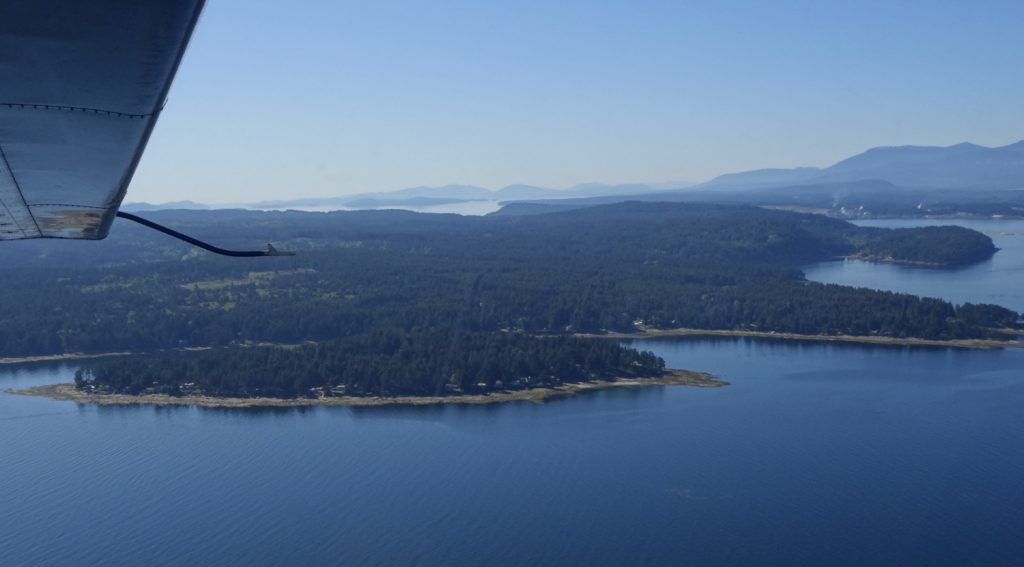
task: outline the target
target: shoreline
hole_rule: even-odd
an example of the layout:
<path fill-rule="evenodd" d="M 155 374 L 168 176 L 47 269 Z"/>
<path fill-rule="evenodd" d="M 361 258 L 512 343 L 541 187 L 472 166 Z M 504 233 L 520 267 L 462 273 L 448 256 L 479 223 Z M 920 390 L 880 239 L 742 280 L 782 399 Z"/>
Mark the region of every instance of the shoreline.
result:
<path fill-rule="evenodd" d="M 206 351 L 222 348 L 244 348 L 269 346 L 287 348 L 297 345 L 285 343 L 246 343 L 237 345 L 223 346 L 195 346 L 164 349 L 153 351 L 122 351 L 99 353 L 68 353 L 48 355 L 38 355 L 19 357 L 0 357 L 0 365 L 7 364 L 19 364 L 39 362 L 70 361 L 112 357 L 146 355 L 161 352 L 180 352 L 184 353 Z"/>
<path fill-rule="evenodd" d="M 817 335 L 764 331 L 732 330 L 687 328 L 674 329 L 641 329 L 636 332 L 574 333 L 575 337 L 602 339 L 639 339 L 678 336 L 725 336 L 849 343 L 914 346 L 932 346 L 977 349 L 1024 348 L 1024 341 L 988 339 L 927 339 L 911 337 L 903 338 L 879 336 L 849 335 Z M 102 353 L 71 353 L 17 357 L 0 357 L 0 365 L 44 362 L 86 360 L 90 359 L 151 354 L 151 352 L 118 351 Z M 253 343 L 228 347 L 185 347 L 177 350 L 183 352 L 191 352 L 227 348 L 262 346 L 287 347 L 296 345 L 288 344 L 262 343 Z M 1001 328 L 992 330 L 1008 335 L 1024 337 L 1024 329 Z"/>
<path fill-rule="evenodd" d="M 899 259 L 891 257 L 876 256 L 861 254 L 854 254 L 836 257 L 834 261 L 839 261 L 852 260 L 864 262 L 908 267 L 925 268 L 939 270 L 947 270 L 960 268 L 988 260 L 1000 249 L 997 248 L 989 257 L 979 260 L 974 260 L 964 263 L 941 263 Z"/>
<path fill-rule="evenodd" d="M 364 396 L 342 396 L 318 398 L 248 398 L 201 396 L 185 396 L 177 397 L 160 394 L 129 395 L 125 394 L 100 394 L 77 391 L 73 384 L 57 384 L 5 391 L 10 394 L 47 397 L 55 400 L 73 401 L 79 404 L 116 405 L 188 406 L 214 408 L 342 406 L 361 407 L 411 405 L 471 404 L 475 405 L 524 401 L 543 403 L 549 400 L 613 388 L 678 385 L 703 388 L 716 388 L 729 384 L 705 372 L 670 369 L 663 376 L 655 378 L 625 378 L 612 381 L 599 380 L 590 382 L 564 384 L 557 387 L 541 387 L 524 390 L 504 391 L 487 394 L 470 394 L 446 396 L 402 396 L 386 397 Z"/>
<path fill-rule="evenodd" d="M 911 337 L 903 338 L 876 336 L 838 335 L 811 335 L 794 333 L 736 330 L 713 330 L 686 328 L 676 329 L 647 329 L 632 333 L 611 333 L 599 334 L 581 333 L 575 335 L 582 338 L 629 339 L 642 339 L 681 336 L 718 336 L 764 338 L 805 341 L 834 342 L 896 346 L 931 346 L 988 350 L 1002 348 L 1024 348 L 1024 342 L 1007 340 L 983 339 L 954 339 L 946 340 L 915 338 Z"/>
<path fill-rule="evenodd" d="M 94 353 L 70 353 L 50 355 L 43 355 L 19 357 L 0 357 L 0 365 L 5 364 L 19 364 L 37 362 L 69 361 L 121 356 L 130 356 L 138 353 L 124 351 L 122 352 Z"/>
<path fill-rule="evenodd" d="M 782 210 L 810 214 L 815 214 L 849 222 L 860 221 L 887 220 L 948 220 L 1011 221 L 1024 220 L 1024 215 L 1014 214 L 989 214 L 958 212 L 946 214 L 906 215 L 869 214 L 865 216 L 850 216 L 836 213 L 832 208 L 792 205 L 753 205 L 772 210 Z"/>

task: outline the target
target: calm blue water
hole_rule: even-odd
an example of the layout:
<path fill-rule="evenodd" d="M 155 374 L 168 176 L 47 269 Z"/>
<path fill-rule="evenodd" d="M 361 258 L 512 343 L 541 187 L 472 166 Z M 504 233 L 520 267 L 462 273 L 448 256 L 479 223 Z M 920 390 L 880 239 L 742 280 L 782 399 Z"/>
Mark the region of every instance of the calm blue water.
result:
<path fill-rule="evenodd" d="M 1018 564 L 1024 548 L 1024 445 L 1020 437 L 1024 400 L 1024 352 L 857 346 L 741 339 L 688 339 L 635 342 L 664 356 L 671 366 L 709 370 L 731 381 L 731 387 L 707 390 L 679 387 L 610 391 L 539 405 L 527 403 L 471 407 L 250 410 L 90 406 L 0 393 L 0 565 L 185 564 L 503 565 L 854 564 L 927 565 Z M 0 368 L 0 390 L 70 380 L 74 366 L 49 364 Z M 878 280 L 898 287 L 893 274 Z"/>
<path fill-rule="evenodd" d="M 1000 250 L 988 261 L 955 270 L 949 270 L 881 264 L 852 260 L 828 262 L 804 268 L 807 279 L 817 281 L 906 292 L 929 297 L 940 297 L 958 304 L 969 302 L 985 302 L 999 304 L 1019 312 L 1024 312 L 1024 220 L 974 220 L 892 219 L 887 220 L 857 221 L 858 225 L 892 228 L 934 225 L 957 225 L 981 231 L 989 235 Z"/>

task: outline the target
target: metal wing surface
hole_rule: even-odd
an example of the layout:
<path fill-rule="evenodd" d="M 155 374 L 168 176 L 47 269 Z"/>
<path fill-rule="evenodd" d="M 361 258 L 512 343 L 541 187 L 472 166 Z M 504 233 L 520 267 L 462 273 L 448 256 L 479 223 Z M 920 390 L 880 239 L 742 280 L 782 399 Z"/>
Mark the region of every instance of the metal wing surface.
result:
<path fill-rule="evenodd" d="M 108 231 L 167 96 L 167 92 L 203 6 L 203 0 L 1 0 L 0 5 L 0 240 L 39 238 L 103 239 Z"/>

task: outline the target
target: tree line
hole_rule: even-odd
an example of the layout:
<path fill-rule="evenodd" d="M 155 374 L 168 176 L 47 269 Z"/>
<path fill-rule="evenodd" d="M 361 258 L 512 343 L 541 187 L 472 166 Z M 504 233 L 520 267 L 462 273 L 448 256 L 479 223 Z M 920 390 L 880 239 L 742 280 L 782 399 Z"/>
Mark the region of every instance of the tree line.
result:
<path fill-rule="evenodd" d="M 257 347 L 188 353 L 173 353 L 98 361 L 75 372 L 75 386 L 92 391 L 128 394 L 159 393 L 171 395 L 196 394 L 239 397 L 312 397 L 340 395 L 445 395 L 550 386 L 596 379 L 661 376 L 665 369 L 665 361 L 649 352 L 641 352 L 610 341 L 562 336 L 537 337 L 516 333 L 453 333 L 436 329 L 407 332 L 391 328 L 357 336 L 290 348 Z"/>

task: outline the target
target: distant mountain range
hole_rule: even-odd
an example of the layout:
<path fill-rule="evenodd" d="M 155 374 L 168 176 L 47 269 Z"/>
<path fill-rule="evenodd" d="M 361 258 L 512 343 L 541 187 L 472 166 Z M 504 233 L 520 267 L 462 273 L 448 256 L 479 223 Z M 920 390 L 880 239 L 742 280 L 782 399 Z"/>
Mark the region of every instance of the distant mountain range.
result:
<path fill-rule="evenodd" d="M 504 201 L 554 199 L 642 194 L 657 191 L 659 186 L 643 184 L 616 184 L 586 183 L 563 190 L 520 184 L 510 185 L 495 191 L 476 186 L 452 184 L 438 187 L 420 186 L 387 192 L 364 193 L 338 197 L 263 201 L 246 205 L 251 208 L 266 209 L 279 209 L 293 207 L 313 207 L 336 206 L 350 208 L 382 208 L 390 206 L 415 207 L 436 205 L 470 201 Z M 682 188 L 686 183 L 679 183 L 675 188 Z"/>
<path fill-rule="evenodd" d="M 680 182 L 661 184 L 617 184 L 585 183 L 561 190 L 521 184 L 510 185 L 494 191 L 477 186 L 453 184 L 437 187 L 419 186 L 388 192 L 366 193 L 335 197 L 264 201 L 236 205 L 240 208 L 269 209 L 338 207 L 356 209 L 423 207 L 473 201 L 529 201 L 575 199 L 606 203 L 620 196 L 642 200 L 688 200 L 699 192 L 710 198 L 715 191 L 723 194 L 755 190 L 784 189 L 789 192 L 805 187 L 809 190 L 847 191 L 851 188 L 882 187 L 898 191 L 902 189 L 986 190 L 1024 189 L 1024 140 L 1014 144 L 992 148 L 966 143 L 945 147 L 920 146 L 876 147 L 825 168 L 764 169 L 726 174 L 697 185 Z M 124 209 L 139 211 L 176 208 L 183 209 L 208 208 L 208 205 L 187 201 L 158 205 L 143 203 L 126 203 Z"/>
<path fill-rule="evenodd" d="M 160 204 L 153 204 L 142 202 L 124 204 L 122 208 L 127 211 L 142 211 L 178 209 L 233 208 L 264 209 L 321 208 L 337 207 L 351 209 L 372 209 L 394 207 L 424 207 L 473 201 L 506 201 L 600 197 L 607 196 L 630 196 L 666 190 L 674 190 L 693 185 L 685 182 L 670 182 L 658 184 L 612 184 L 592 183 L 580 184 L 563 190 L 520 184 L 510 185 L 494 191 L 478 186 L 452 184 L 438 187 L 419 186 L 388 192 L 374 192 L 332 197 L 316 197 L 285 200 L 271 200 L 215 207 L 191 201 L 179 201 Z"/>
<path fill-rule="evenodd" d="M 706 188 L 750 189 L 871 180 L 885 181 L 899 187 L 957 189 L 1024 189 L 1024 140 L 1014 144 L 992 148 L 966 143 L 946 147 L 908 146 L 873 148 L 823 169 L 810 167 L 787 169 L 765 169 L 722 175 L 698 187 Z"/>

